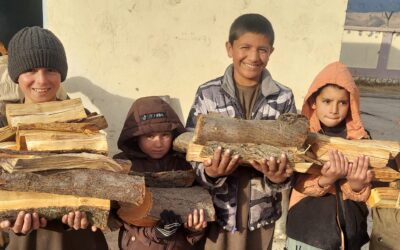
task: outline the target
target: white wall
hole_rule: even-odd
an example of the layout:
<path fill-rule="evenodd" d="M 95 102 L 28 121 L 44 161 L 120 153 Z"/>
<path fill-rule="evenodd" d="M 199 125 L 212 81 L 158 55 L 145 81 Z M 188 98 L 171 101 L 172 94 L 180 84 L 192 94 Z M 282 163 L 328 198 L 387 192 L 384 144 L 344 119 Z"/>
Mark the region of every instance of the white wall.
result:
<path fill-rule="evenodd" d="M 224 45 L 227 38 L 230 25 L 235 18 L 241 14 L 254 12 L 263 14 L 272 22 L 276 33 L 275 49 L 268 66 L 274 78 L 293 89 L 296 97 L 297 107 L 301 107 L 303 97 L 314 76 L 327 64 L 339 59 L 341 43 L 347 0 L 328 1 L 324 0 L 160 0 L 47 0 L 44 9 L 45 21 L 46 26 L 58 35 L 66 48 L 69 65 L 69 77 L 65 84 L 66 89 L 74 96 L 82 96 L 87 106 L 104 114 L 109 121 L 110 127 L 107 131 L 113 154 L 119 133 L 129 107 L 136 98 L 149 95 L 169 95 L 182 120 L 186 119 L 198 85 L 222 74 L 230 61 L 226 54 Z"/>

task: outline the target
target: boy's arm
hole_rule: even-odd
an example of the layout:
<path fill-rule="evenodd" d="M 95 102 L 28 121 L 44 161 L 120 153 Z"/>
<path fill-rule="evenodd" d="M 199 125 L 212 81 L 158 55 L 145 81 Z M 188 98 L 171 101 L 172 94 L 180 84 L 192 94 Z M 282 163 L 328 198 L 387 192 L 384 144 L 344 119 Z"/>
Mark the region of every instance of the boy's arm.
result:
<path fill-rule="evenodd" d="M 334 190 L 333 185 L 329 185 L 322 187 L 319 184 L 319 180 L 321 177 L 321 175 L 302 174 L 298 174 L 297 176 L 296 174 L 296 181 L 294 187 L 297 191 L 305 195 L 310 196 L 316 196 L 316 197 L 325 195 L 326 193 L 331 192 Z"/>
<path fill-rule="evenodd" d="M 297 113 L 297 109 L 296 108 L 294 96 L 292 92 L 293 91 L 290 91 L 288 100 L 283 113 Z"/>

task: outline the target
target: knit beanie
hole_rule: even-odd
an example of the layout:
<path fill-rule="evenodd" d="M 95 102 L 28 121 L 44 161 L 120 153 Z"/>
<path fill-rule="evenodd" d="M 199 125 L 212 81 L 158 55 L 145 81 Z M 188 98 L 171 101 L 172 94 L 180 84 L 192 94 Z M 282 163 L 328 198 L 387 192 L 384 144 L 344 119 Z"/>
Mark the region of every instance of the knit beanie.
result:
<path fill-rule="evenodd" d="M 61 83 L 66 79 L 68 68 L 66 56 L 64 48 L 60 40 L 50 31 L 37 26 L 34 27 L 26 27 L 17 32 L 12 38 L 9 43 L 8 52 L 8 68 L 11 79 L 16 83 L 18 82 L 19 75 L 28 71 L 34 68 L 51 68 L 57 70 L 61 75 Z"/>

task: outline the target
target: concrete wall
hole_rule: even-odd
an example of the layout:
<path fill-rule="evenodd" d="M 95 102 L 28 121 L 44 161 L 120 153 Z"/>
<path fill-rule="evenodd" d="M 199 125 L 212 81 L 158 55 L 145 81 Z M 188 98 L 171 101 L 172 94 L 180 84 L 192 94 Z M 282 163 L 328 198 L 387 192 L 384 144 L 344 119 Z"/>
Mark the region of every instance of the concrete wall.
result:
<path fill-rule="evenodd" d="M 296 97 L 297 107 L 301 107 L 303 97 L 312 79 L 326 64 L 339 59 L 347 0 L 326 1 L 322 0 L 217 0 L 157 0 L 85 0 L 44 0 L 45 26 L 55 32 L 64 43 L 69 61 L 69 74 L 65 86 L 73 97 L 82 96 L 86 106 L 105 115 L 111 127 L 107 130 L 113 154 L 119 133 L 127 112 L 133 101 L 139 97 L 151 95 L 169 95 L 175 108 L 183 121 L 185 121 L 198 85 L 222 74 L 230 61 L 226 54 L 224 45 L 227 38 L 230 25 L 234 19 L 241 14 L 254 12 L 262 14 L 269 18 L 275 28 L 276 36 L 275 50 L 268 66 L 274 78 L 293 89 Z"/>

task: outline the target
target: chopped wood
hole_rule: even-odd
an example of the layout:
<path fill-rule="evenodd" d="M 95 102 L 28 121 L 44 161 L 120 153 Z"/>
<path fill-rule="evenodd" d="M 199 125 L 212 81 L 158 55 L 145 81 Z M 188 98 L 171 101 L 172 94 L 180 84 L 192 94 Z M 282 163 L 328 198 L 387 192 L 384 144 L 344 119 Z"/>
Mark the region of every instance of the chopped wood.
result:
<path fill-rule="evenodd" d="M 88 134 L 69 132 L 34 130 L 18 130 L 16 137 L 17 150 L 41 151 L 52 152 L 92 152 L 106 155 L 108 152 L 108 146 L 105 133 L 94 133 Z"/>
<path fill-rule="evenodd" d="M 347 140 L 342 138 L 336 137 L 331 137 L 323 135 L 316 133 L 310 133 L 306 142 L 306 144 L 311 144 L 311 149 L 319 160 L 325 161 L 329 160 L 329 150 L 336 149 L 343 153 L 350 161 L 361 155 L 369 156 L 370 160 L 370 166 L 376 168 L 384 168 L 387 164 L 390 159 L 395 159 L 396 157 L 400 157 L 399 147 L 397 146 L 400 142 L 388 142 L 380 141 L 376 142 L 373 140 Z"/>
<path fill-rule="evenodd" d="M 82 119 L 76 122 L 83 123 L 87 123 L 92 125 L 96 127 L 97 127 L 98 130 L 106 129 L 108 126 L 108 124 L 104 116 L 102 115 L 96 115 L 98 114 L 92 115 L 91 114 L 86 118 Z"/>
<path fill-rule="evenodd" d="M 374 168 L 373 167 L 372 172 L 374 175 L 373 181 L 387 182 L 391 182 L 396 180 L 400 180 L 400 172 L 399 172 L 388 167 L 384 167 L 386 168 Z"/>
<path fill-rule="evenodd" d="M 75 169 L 75 170 L 32 173 L 15 173 L 11 174 L 4 171 L 0 171 L 0 178 L 1 182 L 0 187 L 1 190 L 16 191 L 25 191 L 60 194 L 63 195 L 75 195 L 85 197 L 89 197 L 113 200 L 132 203 L 137 205 L 143 203 L 145 188 L 144 178 L 139 176 L 135 176 L 107 171 L 83 169 Z"/>
<path fill-rule="evenodd" d="M 400 190 L 388 187 L 378 187 L 380 188 L 375 188 L 371 190 L 371 194 L 367 202 L 367 204 L 371 207 L 389 208 L 393 208 L 400 209 Z"/>
<path fill-rule="evenodd" d="M 5 126 L 5 127 L 0 128 L 0 142 L 10 141 L 15 140 L 16 129 L 9 126 Z"/>
<path fill-rule="evenodd" d="M 82 119 L 87 117 L 86 113 L 83 106 L 81 98 L 68 100 L 48 102 L 43 103 L 27 104 L 6 104 L 6 115 L 8 123 L 11 127 L 16 127 L 20 123 L 26 124 L 37 123 L 65 122 Z"/>
<path fill-rule="evenodd" d="M 195 173 L 193 169 L 187 170 L 164 171 L 160 172 L 137 172 L 131 171 L 130 174 L 138 176 L 144 176 L 146 186 L 149 187 L 173 188 L 176 187 L 188 187 L 192 186 L 195 180 Z"/>
<path fill-rule="evenodd" d="M 8 141 L 4 142 L 0 142 L 0 149 L 16 150 L 14 149 L 16 149 L 16 145 L 15 141 Z"/>
<path fill-rule="evenodd" d="M 60 195 L 43 193 L 27 192 L 13 192 L 0 190 L 0 221 L 7 220 L 15 221 L 19 212 L 22 211 L 31 212 L 37 212 L 40 217 L 44 217 L 48 220 L 61 219 L 63 215 L 70 213 L 68 212 L 78 210 L 86 213 L 89 222 L 101 229 L 106 228 L 110 207 L 110 201 L 108 200 L 85 197 L 80 197 L 68 195 Z"/>
<path fill-rule="evenodd" d="M 187 220 L 187 215 L 192 212 L 196 208 L 205 210 L 206 218 L 207 221 L 215 221 L 216 217 L 211 197 L 207 190 L 198 186 L 187 188 L 148 188 L 149 192 L 146 192 L 145 202 L 140 206 L 136 206 L 125 203 L 120 203 L 120 208 L 117 213 L 121 219 L 128 223 L 139 226 L 154 226 L 160 218 L 159 216 L 162 211 L 166 209 L 174 211 L 177 214 L 181 216 L 183 221 Z"/>
<path fill-rule="evenodd" d="M 95 169 L 123 173 L 129 173 L 130 165 L 126 164 L 125 161 L 115 160 L 103 155 L 87 153 L 74 153 L 58 154 L 42 152 L 20 151 L 0 149 L 0 167 L 11 173 L 16 172 L 33 172 L 60 169 Z"/>
<path fill-rule="evenodd" d="M 173 140 L 173 148 L 175 151 L 185 153 L 188 147 L 190 142 L 192 141 L 194 134 L 193 132 L 186 132 L 181 134 Z"/>
<path fill-rule="evenodd" d="M 18 130 L 38 130 L 53 131 L 57 131 L 72 132 L 89 134 L 94 133 L 99 131 L 98 127 L 96 125 L 89 123 L 64 123 L 59 122 L 61 123 L 45 123 L 23 124 L 19 124 L 18 126 Z"/>
<path fill-rule="evenodd" d="M 309 124 L 308 120 L 303 116 L 290 113 L 281 115 L 277 120 L 244 120 L 227 117 L 219 115 L 200 115 L 197 121 L 193 141 L 196 144 L 204 145 L 207 141 L 216 141 L 230 143 L 243 143 L 266 144 L 273 146 L 294 147 L 302 147 L 308 135 Z"/>

